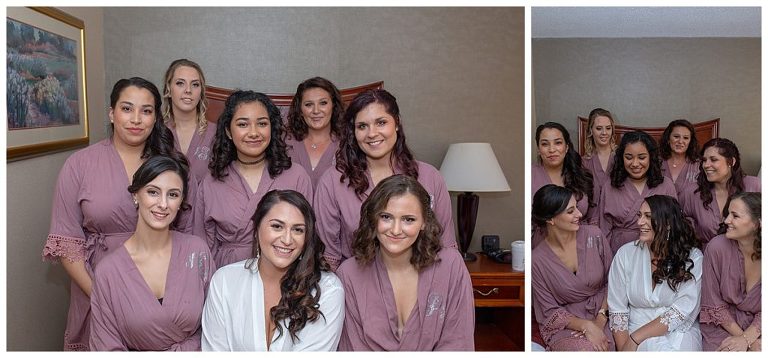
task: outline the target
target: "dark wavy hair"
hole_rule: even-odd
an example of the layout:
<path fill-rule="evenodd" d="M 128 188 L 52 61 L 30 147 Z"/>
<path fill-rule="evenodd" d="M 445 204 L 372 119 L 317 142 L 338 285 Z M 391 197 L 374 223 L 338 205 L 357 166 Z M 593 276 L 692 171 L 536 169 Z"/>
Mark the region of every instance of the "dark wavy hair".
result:
<path fill-rule="evenodd" d="M 725 158 L 729 162 L 733 161 L 734 163 L 731 167 L 731 175 L 726 184 L 729 192 L 729 197 L 733 195 L 744 191 L 744 183 L 743 179 L 746 174 L 743 171 L 740 164 L 740 154 L 736 145 L 730 140 L 723 138 L 712 138 L 704 144 L 700 152 L 702 159 L 702 163 L 704 159 L 704 153 L 708 148 L 713 147 L 717 148 L 719 154 Z M 698 192 L 705 208 L 709 208 L 709 204 L 713 201 L 713 197 L 711 191 L 714 187 L 714 184 L 708 181 L 702 164 L 699 168 L 699 174 L 697 180 L 697 188 L 694 192 Z"/>
<path fill-rule="evenodd" d="M 650 245 L 650 250 L 657 257 L 653 262 L 657 268 L 652 274 L 652 278 L 655 283 L 659 284 L 665 281 L 673 291 L 677 291 L 680 284 L 694 278 L 691 272 L 694 265 L 693 261 L 688 257 L 694 248 L 701 249 L 701 243 L 697 237 L 692 226 L 685 217 L 679 203 L 675 198 L 664 195 L 653 195 L 645 199 L 651 209 L 651 225 L 655 235 Z"/>
<path fill-rule="evenodd" d="M 280 282 L 281 297 L 277 305 L 270 309 L 270 318 L 276 326 L 279 338 L 283 333 L 283 329 L 287 328 L 293 343 L 298 340 L 298 332 L 305 327 L 307 322 L 313 322 L 324 314 L 318 309 L 322 292 L 319 284 L 322 272 L 330 272 L 330 267 L 323 257 L 325 246 L 319 237 L 315 226 L 316 220 L 313 210 L 306 198 L 301 193 L 291 190 L 271 190 L 262 197 L 252 217 L 254 232 L 252 258 L 245 261 L 245 269 L 253 270 L 257 268 L 260 252 L 258 232 L 259 225 L 270 210 L 277 204 L 282 202 L 290 204 L 300 211 L 304 219 L 306 228 L 304 245 L 301 255 L 288 268 Z M 283 327 L 280 322 L 286 319 L 290 320 L 288 327 Z"/>
<path fill-rule="evenodd" d="M 181 178 L 182 184 L 182 202 L 180 208 L 183 212 L 191 208 L 187 201 L 189 173 L 189 165 L 187 159 L 177 151 L 168 156 L 158 155 L 151 157 L 142 164 L 136 171 L 133 176 L 132 182 L 127 189 L 129 193 L 135 194 L 162 173 L 169 171 L 175 173 Z M 174 226 L 179 217 L 178 213 L 174 213 L 176 216 L 173 222 Z"/>
<path fill-rule="evenodd" d="M 576 195 L 571 189 L 553 184 L 548 184 L 540 188 L 534 195 L 532 207 L 532 219 L 534 224 L 540 228 L 546 228 L 547 221 L 552 219 L 566 210 L 570 199 Z"/>
<path fill-rule="evenodd" d="M 678 119 L 669 123 L 669 124 L 664 131 L 661 137 L 659 147 L 661 159 L 668 160 L 672 154 L 672 150 L 670 144 L 670 139 L 672 131 L 675 127 L 683 127 L 689 130 L 691 138 L 685 154 L 686 158 L 689 162 L 695 162 L 700 159 L 699 150 L 699 145 L 695 133 L 695 128 L 688 120 L 682 119 Z"/>
<path fill-rule="evenodd" d="M 201 94 L 199 103 L 196 107 L 197 113 L 197 132 L 202 133 L 206 130 L 207 124 L 206 113 L 207 109 L 206 82 L 204 74 L 200 65 L 193 61 L 184 58 L 173 61 L 166 70 L 163 87 L 163 97 L 167 99 L 162 106 L 162 116 L 166 124 L 173 123 L 174 119 L 173 111 L 172 98 L 170 88 L 176 69 L 180 67 L 189 67 L 196 70 L 200 78 Z"/>
<path fill-rule="evenodd" d="M 757 192 L 740 192 L 730 197 L 724 208 L 723 217 L 727 217 L 729 210 L 730 204 L 733 200 L 740 199 L 744 204 L 746 206 L 750 216 L 757 225 L 757 230 L 755 234 L 756 238 L 753 242 L 754 251 L 751 257 L 753 261 L 760 260 L 761 258 L 761 193 Z M 725 231 L 725 225 L 721 223 L 721 229 L 719 234 L 723 234 Z"/>
<path fill-rule="evenodd" d="M 593 152 L 596 148 L 596 144 L 592 132 L 592 128 L 594 125 L 595 120 L 598 116 L 602 116 L 607 117 L 610 121 L 612 128 L 612 133 L 610 138 L 609 145 L 613 148 L 616 146 L 615 139 L 616 130 L 615 125 L 615 121 L 610 111 L 606 110 L 602 108 L 596 108 L 589 112 L 588 118 L 587 129 L 584 146 L 586 155 L 590 155 L 594 154 Z"/>
<path fill-rule="evenodd" d="M 354 240 L 352 244 L 352 249 L 355 259 L 362 265 L 368 265 L 372 262 L 380 247 L 380 243 L 377 234 L 377 228 L 379 216 L 393 197 L 398 197 L 408 194 L 414 195 L 419 200 L 424 220 L 424 229 L 420 231 L 416 240 L 411 247 L 412 253 L 410 263 L 419 271 L 433 264 L 439 260 L 437 254 L 441 249 L 440 236 L 443 230 L 430 206 L 431 199 L 429 194 L 416 179 L 405 175 L 393 175 L 381 181 L 373 190 L 368 198 L 362 203 L 360 220 L 358 229 L 354 233 Z"/>
<path fill-rule="evenodd" d="M 652 137 L 645 132 L 637 130 L 630 132 L 624 134 L 616 151 L 613 167 L 610 174 L 611 181 L 611 185 L 616 188 L 622 187 L 625 181 L 629 176 L 624 164 L 624 156 L 626 148 L 629 144 L 637 143 L 638 142 L 643 143 L 648 151 L 649 157 L 649 166 L 646 175 L 647 180 L 646 183 L 649 188 L 654 188 L 662 183 L 664 179 L 661 167 L 661 160 L 658 152 L 658 148 Z"/>
<path fill-rule="evenodd" d="M 396 124 L 397 138 L 390 159 L 390 167 L 399 168 L 405 174 L 418 180 L 418 166 L 406 143 L 406 136 L 402 124 L 396 98 L 387 91 L 382 89 L 372 89 L 359 93 L 350 103 L 345 112 L 343 121 L 344 129 L 336 156 L 336 169 L 342 174 L 339 182 L 344 182 L 345 178 L 349 178 L 348 187 L 353 188 L 358 198 L 362 199 L 364 193 L 370 185 L 367 178 L 366 173 L 368 166 L 366 155 L 358 145 L 355 135 L 355 120 L 359 112 L 369 105 L 376 103 L 383 105 L 386 112 L 394 118 Z"/>
<path fill-rule="evenodd" d="M 296 92 L 292 99 L 287 118 L 287 131 L 295 140 L 302 141 L 308 133 L 308 127 L 303 117 L 301 108 L 304 94 L 305 91 L 314 88 L 319 88 L 325 91 L 329 94 L 333 106 L 330 122 L 331 135 L 340 138 L 343 130 L 342 115 L 344 110 L 340 92 L 334 84 L 325 78 L 319 77 L 314 77 L 304 81 L 298 85 Z"/>
<path fill-rule="evenodd" d="M 115 84 L 110 95 L 110 106 L 112 110 L 116 110 L 115 107 L 123 91 L 129 87 L 135 87 L 149 91 L 152 95 L 154 99 L 154 106 L 155 120 L 151 132 L 146 141 L 140 158 L 145 159 L 157 155 L 163 155 L 168 156 L 176 151 L 174 145 L 174 137 L 172 132 L 164 124 L 161 114 L 162 99 L 156 86 L 151 82 L 145 79 L 138 77 L 133 77 L 128 79 L 120 79 Z M 110 124 L 110 136 L 114 136 L 114 124 Z"/>
<path fill-rule="evenodd" d="M 220 181 L 229 174 L 227 169 L 231 162 L 237 159 L 237 150 L 232 139 L 227 135 L 235 113 L 239 106 L 246 103 L 259 102 L 266 108 L 270 123 L 270 141 L 266 149 L 267 166 L 270 177 L 274 178 L 280 174 L 286 169 L 290 168 L 292 164 L 291 160 L 286 151 L 286 146 L 283 135 L 283 126 L 279 108 L 265 94 L 247 90 L 237 90 L 230 95 L 225 102 L 223 111 L 219 117 L 213 147 L 212 157 L 209 166 L 212 176 Z"/>
<path fill-rule="evenodd" d="M 535 136 L 537 147 L 539 142 L 541 133 L 544 129 L 556 129 L 561 133 L 568 148 L 564 158 L 563 167 L 561 171 L 564 186 L 568 187 L 573 189 L 578 201 L 585 195 L 587 196 L 589 207 L 597 206 L 593 201 L 594 182 L 592 173 L 583 167 L 582 160 L 571 140 L 569 133 L 562 124 L 551 122 L 547 122 L 537 127 Z M 539 156 L 539 163 L 543 162 L 541 156 Z"/>

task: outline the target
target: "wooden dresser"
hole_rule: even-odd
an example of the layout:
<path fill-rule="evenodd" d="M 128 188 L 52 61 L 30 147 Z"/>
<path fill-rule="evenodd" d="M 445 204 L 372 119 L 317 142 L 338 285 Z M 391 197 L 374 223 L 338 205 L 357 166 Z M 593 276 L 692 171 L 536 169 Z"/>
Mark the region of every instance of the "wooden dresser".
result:
<path fill-rule="evenodd" d="M 502 264 L 494 261 L 482 253 L 477 253 L 478 260 L 474 262 L 465 262 L 472 280 L 476 311 L 475 346 L 476 351 L 524 351 L 524 298 L 525 276 L 523 272 L 512 271 L 511 264 Z"/>

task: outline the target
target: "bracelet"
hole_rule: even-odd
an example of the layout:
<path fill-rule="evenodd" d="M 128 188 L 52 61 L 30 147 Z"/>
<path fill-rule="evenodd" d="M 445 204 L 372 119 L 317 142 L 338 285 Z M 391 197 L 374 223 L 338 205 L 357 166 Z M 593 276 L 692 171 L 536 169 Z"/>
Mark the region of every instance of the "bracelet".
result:
<path fill-rule="evenodd" d="M 745 333 L 743 333 L 742 336 L 745 340 L 745 341 L 747 344 L 747 349 L 750 349 L 751 348 L 751 344 L 755 342 L 753 341 L 754 342 L 750 342 L 748 338 L 747 338 Z"/>
<path fill-rule="evenodd" d="M 601 308 L 602 309 L 598 310 L 598 314 L 600 314 L 606 317 L 607 318 L 608 318 L 607 311 L 607 309 Z"/>
<path fill-rule="evenodd" d="M 629 337 L 632 341 L 632 342 L 638 346 L 639 346 L 639 343 L 635 340 L 631 334 L 630 333 Z"/>

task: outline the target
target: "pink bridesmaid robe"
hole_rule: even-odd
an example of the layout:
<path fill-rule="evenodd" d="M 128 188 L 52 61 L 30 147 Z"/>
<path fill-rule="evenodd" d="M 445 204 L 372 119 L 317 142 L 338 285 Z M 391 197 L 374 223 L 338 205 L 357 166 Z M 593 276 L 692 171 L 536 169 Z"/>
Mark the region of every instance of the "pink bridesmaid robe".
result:
<path fill-rule="evenodd" d="M 195 235 L 205 238 L 213 255 L 215 264 L 217 268 L 252 257 L 254 227 L 251 219 L 261 198 L 269 191 L 274 189 L 295 190 L 303 195 L 310 202 L 313 194 L 310 178 L 301 166 L 295 165 L 285 170 L 275 178 L 270 177 L 267 168 L 264 168 L 260 182 L 256 192 L 252 192 L 248 184 L 232 162 L 228 168 L 228 175 L 221 180 L 215 179 L 210 173 L 202 180 L 198 189 L 198 199 L 194 211 Z"/>
<path fill-rule="evenodd" d="M 352 257 L 352 251 L 351 246 L 354 239 L 353 233 L 359 226 L 361 206 L 363 202 L 348 185 L 348 179 L 340 183 L 341 173 L 334 168 L 327 171 L 320 180 L 315 191 L 314 208 L 317 219 L 317 226 L 318 232 L 325 245 L 325 258 L 334 270 L 346 259 Z M 430 195 L 432 208 L 438 221 L 444 229 L 441 239 L 443 247 L 456 248 L 451 202 L 446 185 L 438 170 L 429 164 L 417 161 L 419 175 L 418 180 Z M 369 186 L 363 195 L 363 199 L 367 198 L 373 190 L 373 186 Z M 402 174 L 402 170 L 395 168 L 395 174 Z M 370 173 L 366 172 L 370 184 L 372 181 Z"/>
<path fill-rule="evenodd" d="M 577 272 L 571 272 L 545 242 L 538 246 L 532 252 L 532 283 L 535 320 L 539 323 L 541 333 L 550 350 L 557 351 L 592 350 L 592 345 L 585 337 L 575 338 L 571 335 L 575 332 L 565 326 L 572 317 L 590 320 L 594 320 L 607 296 L 607 281 L 613 255 L 609 244 L 598 227 L 590 225 L 582 225 L 576 234 L 578 267 Z M 611 346 L 611 350 L 615 349 L 613 338 L 607 323 L 603 330 Z"/>
<path fill-rule="evenodd" d="M 687 186 L 697 186 L 697 179 L 699 171 L 700 162 L 689 162 L 686 160 L 676 180 L 672 178 L 672 177 L 670 160 L 662 160 L 662 169 L 663 175 L 673 181 L 679 196 Z"/>
<path fill-rule="evenodd" d="M 190 166 L 190 173 L 194 175 L 198 183 L 204 178 L 209 171 L 208 165 L 212 154 L 213 143 L 216 131 L 216 123 L 208 122 L 206 129 L 201 135 L 196 129 L 191 139 L 189 146 L 185 154 Z M 177 133 L 174 126 L 167 126 L 173 132 L 174 138 L 174 145 L 177 151 L 182 152 L 180 146 Z"/>
<path fill-rule="evenodd" d="M 701 297 L 700 326 L 703 338 L 703 350 L 708 351 L 715 351 L 726 337 L 731 336 L 721 325 L 735 321 L 742 330 L 746 330 L 749 326 L 756 326 L 761 332 L 761 279 L 747 292 L 744 265 L 744 258 L 735 240 L 728 239 L 722 234 L 712 239 L 707 246 L 704 256 L 702 279 Z"/>
<path fill-rule="evenodd" d="M 716 236 L 720 225 L 724 220 L 721 212 L 719 212 L 719 206 L 713 188 L 712 193 L 713 199 L 708 208 L 704 207 L 703 202 L 700 197 L 700 193 L 696 192 L 698 186 L 693 185 L 691 186 L 686 186 L 683 191 L 679 196 L 679 201 L 684 213 L 691 221 L 697 236 L 702 242 L 705 248 L 710 239 Z M 745 192 L 761 192 L 761 187 L 760 178 L 752 176 L 744 176 L 744 184 Z"/>
<path fill-rule="evenodd" d="M 315 168 L 312 168 L 311 161 L 303 142 L 297 141 L 291 138 L 287 138 L 285 141 L 288 147 L 287 151 L 293 163 L 301 165 L 304 168 L 311 178 L 313 189 L 317 187 L 317 184 L 322 176 L 328 169 L 335 168 L 335 154 L 338 149 L 338 140 L 332 136 L 332 139 L 325 151 L 318 162 Z"/>
<path fill-rule="evenodd" d="M 600 200 L 597 212 L 600 227 L 609 242 L 614 256 L 620 247 L 629 242 L 636 240 L 639 236 L 639 228 L 637 224 L 637 213 L 645 198 L 654 195 L 665 195 L 677 198 L 676 190 L 672 181 L 664 176 L 663 182 L 654 188 L 649 188 L 646 183 L 641 194 L 627 178 L 621 188 L 615 188 L 609 183 L 602 188 Z"/>
<path fill-rule="evenodd" d="M 345 261 L 336 272 L 343 284 L 346 298 L 345 302 L 345 319 L 338 351 L 474 351 L 474 315 L 475 311 L 471 279 L 461 256 L 457 250 L 444 248 L 438 252 L 439 261 L 421 270 L 418 280 L 418 299 L 402 329 L 402 334 L 398 336 L 398 317 L 393 289 L 380 252 L 368 266 L 361 266 L 354 258 Z"/>
<path fill-rule="evenodd" d="M 214 270 L 209 249 L 204 241 L 198 237 L 172 231 L 172 251 L 167 274 L 164 296 L 161 304 L 151 290 L 125 247 L 121 245 L 102 260 L 96 268 L 91 301 L 92 312 L 90 346 L 95 351 L 199 351 L 201 347 L 201 317 L 207 289 Z"/>
<path fill-rule="evenodd" d="M 598 157 L 596 154 L 590 158 L 586 158 L 586 156 L 582 156 L 582 163 L 584 167 L 592 173 L 593 177 L 594 186 L 595 202 L 599 197 L 601 188 L 605 185 L 610 185 L 610 171 L 612 170 L 615 154 L 613 151 L 609 157 L 609 161 L 607 166 L 607 170 L 603 170 Z"/>
<path fill-rule="evenodd" d="M 72 154 L 65 162 L 59 174 L 53 198 L 50 230 L 42 254 L 44 260 L 57 262 L 63 258 L 72 261 L 84 261 L 87 272 L 93 278 L 93 269 L 100 260 L 130 237 L 135 229 L 138 217 L 131 195 L 127 190 L 130 182 L 123 163 L 113 145 L 111 139 L 104 139 Z M 69 309 L 64 337 L 64 350 L 89 350 L 90 299 L 75 282 L 71 280 Z M 191 210 L 181 213 L 176 226 L 180 231 L 191 232 Z M 194 203 L 194 187 L 190 187 L 189 205 Z"/>

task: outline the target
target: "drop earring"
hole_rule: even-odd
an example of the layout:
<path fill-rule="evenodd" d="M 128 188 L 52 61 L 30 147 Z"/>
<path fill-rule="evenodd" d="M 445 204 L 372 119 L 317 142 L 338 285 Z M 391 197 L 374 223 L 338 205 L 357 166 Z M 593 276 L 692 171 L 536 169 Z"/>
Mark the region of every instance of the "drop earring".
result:
<path fill-rule="evenodd" d="M 136 198 L 133 198 L 133 202 L 136 209 L 138 209 L 138 202 Z"/>

